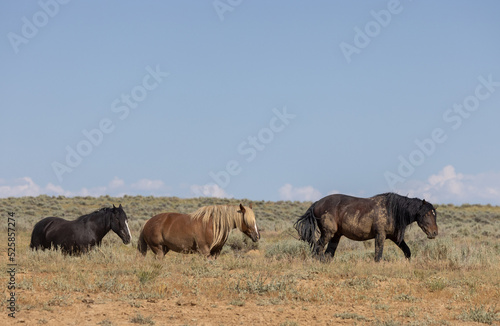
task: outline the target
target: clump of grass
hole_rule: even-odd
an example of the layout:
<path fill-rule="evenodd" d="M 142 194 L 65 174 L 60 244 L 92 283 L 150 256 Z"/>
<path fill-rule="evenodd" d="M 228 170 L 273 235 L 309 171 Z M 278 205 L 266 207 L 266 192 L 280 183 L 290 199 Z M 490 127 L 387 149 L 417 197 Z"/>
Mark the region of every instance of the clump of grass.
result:
<path fill-rule="evenodd" d="M 48 306 L 58 306 L 62 307 L 71 305 L 73 303 L 69 301 L 70 296 L 68 295 L 56 295 L 52 297 L 47 303 Z"/>
<path fill-rule="evenodd" d="M 377 310 L 379 310 L 388 311 L 390 307 L 390 306 L 386 304 L 377 304 L 373 307 Z"/>
<path fill-rule="evenodd" d="M 150 268 L 149 266 L 145 269 L 136 271 L 136 274 L 138 278 L 141 285 L 143 285 L 153 280 L 160 275 L 163 267 L 161 264 L 157 263 L 153 264 Z"/>
<path fill-rule="evenodd" d="M 358 277 L 343 281 L 340 286 L 343 286 L 356 289 L 357 290 L 366 290 L 371 289 L 375 287 L 375 285 L 371 278 L 356 278 Z"/>
<path fill-rule="evenodd" d="M 416 316 L 416 308 L 414 307 L 410 307 L 406 309 L 399 312 L 398 315 L 402 317 L 412 318 Z"/>
<path fill-rule="evenodd" d="M 251 250 L 258 250 L 259 246 L 259 242 L 253 242 L 250 238 L 243 234 L 234 232 L 231 232 L 227 240 L 223 249 L 222 254 L 229 253 L 227 252 L 231 250 L 237 252 L 245 253 Z"/>
<path fill-rule="evenodd" d="M 333 315 L 334 317 L 344 319 L 351 319 L 359 321 L 369 321 L 371 320 L 361 315 L 354 313 L 350 313 L 344 312 L 346 313 L 337 313 Z"/>
<path fill-rule="evenodd" d="M 431 292 L 435 292 L 440 291 L 447 287 L 448 285 L 448 281 L 445 279 L 441 277 L 432 277 L 426 282 L 426 286 L 429 290 Z"/>
<path fill-rule="evenodd" d="M 482 323 L 490 325 L 495 321 L 500 321 L 500 317 L 498 313 L 495 313 L 495 307 L 490 307 L 487 311 L 482 304 L 481 306 L 472 308 L 467 311 L 465 311 L 461 314 L 456 317 L 458 320 L 465 321 L 470 321 Z"/>
<path fill-rule="evenodd" d="M 279 326 L 298 326 L 300 325 L 296 322 L 294 321 L 290 321 L 288 320 L 286 321 L 282 323 L 281 322 Z"/>
<path fill-rule="evenodd" d="M 147 317 L 143 316 L 139 313 L 137 313 L 137 315 L 131 318 L 130 321 L 132 323 L 144 325 L 155 325 L 155 323 L 151 316 Z"/>
<path fill-rule="evenodd" d="M 395 321 L 391 319 L 390 320 L 380 321 L 378 320 L 371 324 L 374 326 L 402 326 L 403 324 L 401 322 Z"/>
<path fill-rule="evenodd" d="M 292 291 L 296 291 L 294 278 L 289 277 L 285 276 L 281 276 L 268 280 L 269 277 L 260 273 L 254 277 L 248 274 L 246 274 L 239 279 L 236 283 L 233 288 L 237 293 L 262 294 L 274 292 L 285 293 L 290 290 Z"/>
<path fill-rule="evenodd" d="M 230 303 L 231 305 L 236 306 L 240 306 L 240 307 L 245 305 L 245 301 L 241 299 L 234 299 L 236 300 L 232 300 Z"/>
<path fill-rule="evenodd" d="M 284 259 L 288 259 L 297 258 L 304 259 L 311 255 L 309 247 L 307 243 L 301 241 L 293 240 L 282 240 L 278 242 L 270 245 L 266 248 L 265 255 L 266 258 L 273 258 L 279 260 Z"/>
<path fill-rule="evenodd" d="M 402 293 L 402 294 L 395 296 L 395 298 L 394 299 L 399 301 L 406 302 L 416 302 L 421 300 L 415 297 L 410 295 L 411 294 L 406 294 Z"/>

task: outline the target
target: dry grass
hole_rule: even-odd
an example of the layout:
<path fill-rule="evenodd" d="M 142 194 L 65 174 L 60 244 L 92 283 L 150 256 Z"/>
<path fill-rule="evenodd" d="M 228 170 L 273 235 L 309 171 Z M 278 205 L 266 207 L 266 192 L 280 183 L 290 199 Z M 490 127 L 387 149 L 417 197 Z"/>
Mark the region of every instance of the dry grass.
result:
<path fill-rule="evenodd" d="M 136 240 L 141 225 L 152 215 L 165 211 L 190 212 L 201 206 L 212 204 L 238 204 L 236 200 L 137 197 L 113 198 L 71 198 L 42 196 L 35 198 L 1 199 L 0 204 L 1 212 L 14 211 L 17 219 L 16 252 L 18 267 L 16 278 L 18 316 L 32 312 L 37 314 L 39 324 L 52 323 L 47 316 L 85 305 L 103 307 L 112 304 L 132 312 L 123 321 L 127 323 L 164 325 L 167 317 L 172 321 L 182 320 L 170 311 L 158 310 L 158 303 L 190 311 L 200 308 L 221 312 L 221 324 L 232 324 L 223 317 L 239 310 L 239 318 L 252 307 L 277 316 L 270 324 L 308 325 L 306 316 L 314 316 L 325 324 L 343 321 L 352 324 L 383 325 L 452 325 L 458 323 L 499 324 L 500 316 L 496 303 L 500 301 L 500 208 L 485 206 L 441 206 L 437 208 L 440 234 L 436 240 L 428 240 L 416 224 L 407 232 L 406 239 L 414 257 L 408 262 L 396 246 L 387 241 L 382 263 L 373 263 L 374 250 L 373 242 L 353 242 L 342 238 L 334 260 L 326 265 L 312 258 L 307 245 L 294 239 L 291 224 L 311 203 L 287 202 L 253 202 L 259 226 L 263 229 L 261 241 L 256 246 L 237 231 L 233 232 L 219 259 L 211 261 L 199 256 L 170 253 L 160 262 L 149 253 L 145 259 L 135 250 L 135 243 L 126 247 L 113 232 L 105 237 L 103 246 L 81 257 L 69 257 L 53 251 L 33 252 L 28 249 L 30 233 L 34 223 L 44 216 L 61 216 L 70 219 L 104 206 L 122 203 L 129 217 L 132 233 Z M 98 319 L 100 325 L 114 325 L 117 315 L 111 313 Z M 2 246 L 2 267 L 7 265 L 6 247 Z M 6 228 L 2 227 L 0 241 L 6 243 Z M 7 275 L 1 273 L 0 282 L 7 285 Z M 198 319 L 194 322 L 182 319 L 185 324 L 200 324 Z"/>

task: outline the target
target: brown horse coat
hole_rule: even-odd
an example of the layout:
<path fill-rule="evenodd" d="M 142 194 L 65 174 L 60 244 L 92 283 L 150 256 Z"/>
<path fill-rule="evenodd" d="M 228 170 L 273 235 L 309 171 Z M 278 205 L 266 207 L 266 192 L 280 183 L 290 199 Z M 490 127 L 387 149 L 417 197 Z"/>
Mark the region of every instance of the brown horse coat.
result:
<path fill-rule="evenodd" d="M 415 221 L 430 239 L 437 237 L 438 229 L 436 222 L 436 212 L 432 204 L 417 198 L 410 198 L 391 193 L 386 193 L 369 198 L 359 198 L 341 194 L 331 195 L 323 198 L 312 204 L 307 211 L 294 225 L 298 232 L 301 240 L 309 242 L 315 254 L 322 256 L 333 257 L 342 236 L 358 241 L 375 239 L 375 261 L 381 261 L 385 239 L 389 239 L 396 243 L 403 252 L 406 258 L 411 258 L 411 252 L 404 240 L 404 234 L 407 226 Z"/>
<path fill-rule="evenodd" d="M 148 220 L 141 231 L 138 244 L 138 250 L 144 255 L 146 255 L 148 246 L 160 259 L 170 250 L 182 253 L 193 253 L 198 252 L 205 256 L 217 256 L 220 252 L 227 239 L 229 233 L 232 229 L 237 228 L 252 239 L 255 243 L 260 238 L 253 211 L 251 207 L 246 208 L 241 205 L 239 206 L 231 206 L 227 205 L 211 206 L 202 207 L 192 214 L 170 213 L 163 213 L 155 216 Z"/>

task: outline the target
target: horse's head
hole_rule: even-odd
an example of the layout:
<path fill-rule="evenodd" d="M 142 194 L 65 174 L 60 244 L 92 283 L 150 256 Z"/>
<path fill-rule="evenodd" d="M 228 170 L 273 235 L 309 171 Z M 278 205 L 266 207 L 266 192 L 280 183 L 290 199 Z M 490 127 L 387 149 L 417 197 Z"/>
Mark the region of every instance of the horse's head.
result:
<path fill-rule="evenodd" d="M 128 224 L 128 219 L 126 214 L 123 209 L 121 203 L 118 208 L 113 205 L 111 212 L 110 220 L 111 228 L 122 240 L 124 244 L 130 243 L 131 239 L 131 235 Z"/>
<path fill-rule="evenodd" d="M 241 232 L 242 232 L 252 239 L 252 241 L 257 242 L 260 238 L 260 233 L 259 233 L 254 213 L 252 208 L 252 204 L 247 208 L 240 204 L 240 209 L 241 210 L 237 211 L 243 215 L 241 226 L 239 227 Z"/>
<path fill-rule="evenodd" d="M 424 200 L 422 201 L 422 205 L 420 209 L 420 212 L 417 217 L 417 223 L 419 226 L 426 234 L 429 239 L 434 239 L 438 234 L 438 227 L 436 221 L 436 211 L 432 204 Z"/>

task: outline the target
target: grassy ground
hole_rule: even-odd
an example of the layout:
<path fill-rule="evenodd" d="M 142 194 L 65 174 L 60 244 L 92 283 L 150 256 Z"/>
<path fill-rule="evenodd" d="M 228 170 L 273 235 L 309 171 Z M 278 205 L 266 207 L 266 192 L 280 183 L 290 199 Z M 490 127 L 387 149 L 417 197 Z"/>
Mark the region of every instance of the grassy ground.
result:
<path fill-rule="evenodd" d="M 97 325 L 147 324 L 152 325 L 220 325 L 251 324 L 288 325 L 455 325 L 500 324 L 500 244 L 500 207 L 465 205 L 460 207 L 450 206 L 437 206 L 439 234 L 436 240 L 428 240 L 416 224 L 407 231 L 406 240 L 412 252 L 412 262 L 407 262 L 399 249 L 387 240 L 382 263 L 373 263 L 374 249 L 373 241 L 355 242 L 343 238 L 333 261 L 325 264 L 311 258 L 308 246 L 297 240 L 291 224 L 312 204 L 299 202 L 252 202 L 263 238 L 256 245 L 234 230 L 218 260 L 208 260 L 198 255 L 167 254 L 163 261 L 156 261 L 149 252 L 145 259 L 134 248 L 141 225 L 154 214 L 167 211 L 193 212 L 198 207 L 213 204 L 237 204 L 241 201 L 209 198 L 191 199 L 144 197 L 79 197 L 73 198 L 40 196 L 34 197 L 0 199 L 0 211 L 4 221 L 0 227 L 1 265 L 7 267 L 7 212 L 16 212 L 16 276 L 17 322 L 28 324 Z M 130 220 L 134 246 L 127 246 L 112 232 L 105 237 L 103 246 L 82 257 L 63 256 L 58 252 L 31 252 L 28 248 L 30 234 L 34 224 L 44 216 L 58 216 L 71 220 L 101 207 L 122 204 Z M 4 300 L 9 298 L 7 287 L 9 275 L 2 272 L 0 280 L 4 287 Z M 13 321 L 7 318 L 8 311 L 3 308 L 0 320 Z"/>

